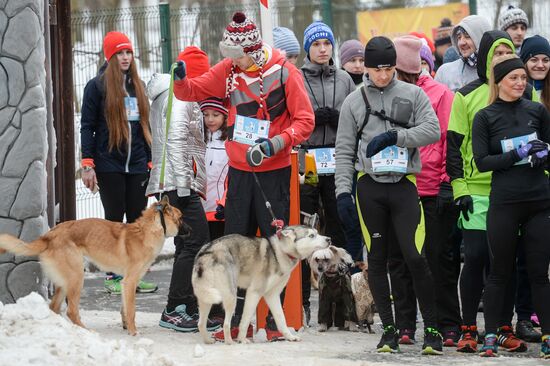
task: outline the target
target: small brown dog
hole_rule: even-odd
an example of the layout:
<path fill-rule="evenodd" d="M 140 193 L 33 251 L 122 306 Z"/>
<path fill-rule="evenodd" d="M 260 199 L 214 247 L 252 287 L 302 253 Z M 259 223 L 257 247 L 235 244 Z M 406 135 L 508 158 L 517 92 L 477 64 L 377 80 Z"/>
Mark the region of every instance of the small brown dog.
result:
<path fill-rule="evenodd" d="M 123 327 L 133 336 L 137 333 L 135 322 L 135 290 L 138 283 L 161 250 L 166 237 L 176 236 L 181 222 L 182 211 L 169 205 L 166 195 L 161 201 L 150 206 L 135 223 L 127 224 L 92 218 L 65 222 L 56 226 L 44 235 L 28 244 L 12 235 L 0 234 L 0 254 L 8 251 L 20 256 L 39 256 L 43 270 L 55 285 L 55 293 L 50 304 L 50 309 L 59 314 L 62 303 L 67 297 L 67 315 L 74 324 L 84 327 L 80 319 L 79 310 L 80 295 L 84 278 L 84 255 L 102 270 L 118 273 L 125 277 L 122 281 L 123 297 L 121 313 Z"/>
<path fill-rule="evenodd" d="M 356 262 L 356 266 L 362 271 L 351 276 L 351 286 L 354 298 L 358 322 L 359 326 L 366 329 L 369 333 L 373 333 L 371 326 L 374 322 L 374 301 L 368 282 L 368 266 L 366 261 L 364 262 Z"/>

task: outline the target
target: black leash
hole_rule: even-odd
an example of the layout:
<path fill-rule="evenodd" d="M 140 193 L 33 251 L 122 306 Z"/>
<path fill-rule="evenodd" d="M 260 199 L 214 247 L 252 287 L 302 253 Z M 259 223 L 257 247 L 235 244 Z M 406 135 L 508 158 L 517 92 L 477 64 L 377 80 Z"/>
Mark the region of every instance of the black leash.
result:
<path fill-rule="evenodd" d="M 284 225 L 284 221 L 276 218 L 272 209 L 272 207 L 263 189 L 262 188 L 258 178 L 253 167 L 251 167 L 251 170 L 255 181 L 260 191 L 262 196 L 265 203 L 265 205 L 272 219 L 271 226 L 275 227 L 277 235 L 279 236 L 282 229 Z"/>

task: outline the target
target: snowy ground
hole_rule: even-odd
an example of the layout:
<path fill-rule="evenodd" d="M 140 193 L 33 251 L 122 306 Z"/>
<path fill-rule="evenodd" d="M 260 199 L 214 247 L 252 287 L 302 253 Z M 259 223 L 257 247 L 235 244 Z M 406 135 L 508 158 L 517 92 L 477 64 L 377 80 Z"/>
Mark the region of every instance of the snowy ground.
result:
<path fill-rule="evenodd" d="M 445 349 L 443 356 L 420 356 L 421 343 L 411 346 L 402 346 L 400 355 L 376 354 L 375 348 L 380 336 L 380 329 L 375 329 L 377 334 L 356 333 L 332 330 L 326 333 L 320 333 L 315 330 L 315 315 L 313 321 L 313 327 L 299 331 L 303 341 L 295 343 L 285 342 L 265 343 L 265 333 L 261 330 L 255 335 L 254 344 L 227 346 L 223 344 L 203 345 L 197 334 L 185 334 L 163 329 L 158 326 L 160 312 L 165 301 L 170 275 L 170 261 L 164 261 L 154 266 L 148 276 L 160 284 L 159 294 L 139 294 L 137 298 L 138 313 L 136 317 L 139 334 L 135 337 L 128 336 L 120 325 L 120 315 L 117 310 L 121 298 L 108 296 L 101 289 L 102 278 L 96 274 L 87 275 L 82 301 L 82 321 L 90 330 L 82 329 L 71 324 L 66 318 L 50 312 L 45 301 L 35 293 L 19 300 L 17 304 L 0 305 L 0 366 L 9 365 L 122 365 L 126 366 L 137 365 L 292 365 L 308 366 L 339 365 L 426 365 L 510 365 L 527 366 L 544 364 L 538 357 L 539 344 L 530 344 L 530 352 L 520 355 L 512 355 L 502 351 L 498 359 L 483 359 L 476 355 L 461 355 L 452 348 Z M 316 306 L 317 291 L 312 293 L 312 307 Z M 421 337 L 417 331 L 417 339 Z"/>

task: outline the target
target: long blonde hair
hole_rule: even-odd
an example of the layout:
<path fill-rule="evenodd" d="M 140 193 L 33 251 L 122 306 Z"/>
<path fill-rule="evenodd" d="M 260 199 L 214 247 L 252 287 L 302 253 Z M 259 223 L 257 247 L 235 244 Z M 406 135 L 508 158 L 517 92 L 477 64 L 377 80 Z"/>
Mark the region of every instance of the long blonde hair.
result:
<path fill-rule="evenodd" d="M 129 130 L 127 120 L 126 109 L 124 101 L 126 94 L 124 87 L 124 76 L 119 64 L 117 57 L 112 56 L 104 73 L 105 99 L 105 114 L 109 135 L 109 152 L 116 148 L 120 150 L 120 147 L 127 143 L 129 139 Z M 127 75 L 130 78 L 133 85 L 138 103 L 138 107 L 140 115 L 140 123 L 146 143 L 150 146 L 152 139 L 149 120 L 149 102 L 143 85 L 137 71 L 137 67 L 133 57 Z"/>
<path fill-rule="evenodd" d="M 495 83 L 494 70 L 495 66 L 505 61 L 510 59 L 519 58 L 516 54 L 505 54 L 505 55 L 494 57 L 491 64 L 491 71 L 488 83 L 490 91 L 488 104 L 490 105 L 496 101 L 499 95 L 499 88 L 497 83 Z"/>

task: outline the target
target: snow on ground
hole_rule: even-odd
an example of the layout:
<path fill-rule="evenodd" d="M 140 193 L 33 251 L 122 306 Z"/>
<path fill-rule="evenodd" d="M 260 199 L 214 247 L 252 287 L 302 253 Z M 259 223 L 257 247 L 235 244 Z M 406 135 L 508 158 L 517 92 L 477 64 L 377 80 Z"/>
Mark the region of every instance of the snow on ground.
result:
<path fill-rule="evenodd" d="M 534 353 L 530 353 L 530 358 L 502 356 L 497 359 L 482 359 L 475 355 L 462 355 L 451 349 L 445 349 L 445 356 L 420 356 L 420 345 L 402 347 L 402 353 L 396 355 L 378 354 L 374 351 L 380 333 L 374 335 L 339 331 L 320 333 L 311 328 L 301 331 L 302 342 L 265 342 L 265 333 L 261 330 L 257 333 L 253 344 L 227 346 L 223 344 L 203 345 L 198 334 L 185 334 L 165 330 L 158 326 L 159 314 L 139 312 L 136 317 L 139 336 L 129 337 L 120 327 L 120 313 L 113 311 L 82 311 L 82 321 L 90 330 L 83 329 L 73 325 L 64 317 L 52 313 L 43 298 L 33 293 L 18 300 L 16 304 L 0 305 L 0 365 L 118 365 L 124 366 L 143 365 L 211 365 L 238 366 L 247 365 L 354 366 L 383 365 L 387 366 L 432 364 L 439 365 L 515 365 L 541 365 L 542 361 L 533 357 Z"/>

